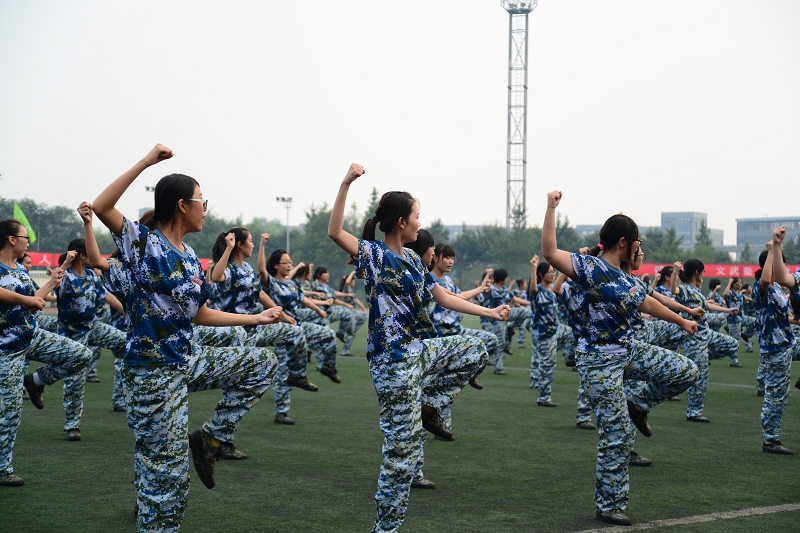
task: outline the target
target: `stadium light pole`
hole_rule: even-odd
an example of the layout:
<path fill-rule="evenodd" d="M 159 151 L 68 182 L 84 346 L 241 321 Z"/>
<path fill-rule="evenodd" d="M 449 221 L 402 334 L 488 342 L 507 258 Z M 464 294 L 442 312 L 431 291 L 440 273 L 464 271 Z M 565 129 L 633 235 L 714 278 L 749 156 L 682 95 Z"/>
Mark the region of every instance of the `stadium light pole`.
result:
<path fill-rule="evenodd" d="M 538 0 L 501 0 L 501 5 L 509 14 L 508 102 L 507 159 L 507 190 L 506 225 L 509 230 L 517 218 L 527 217 L 526 204 L 527 128 L 528 50 L 528 14 L 538 6 Z"/>
<path fill-rule="evenodd" d="M 286 210 L 286 249 L 287 253 L 290 253 L 290 246 L 289 223 L 289 210 L 291 206 L 292 201 L 292 197 L 276 197 L 276 201 L 283 203 Z"/>

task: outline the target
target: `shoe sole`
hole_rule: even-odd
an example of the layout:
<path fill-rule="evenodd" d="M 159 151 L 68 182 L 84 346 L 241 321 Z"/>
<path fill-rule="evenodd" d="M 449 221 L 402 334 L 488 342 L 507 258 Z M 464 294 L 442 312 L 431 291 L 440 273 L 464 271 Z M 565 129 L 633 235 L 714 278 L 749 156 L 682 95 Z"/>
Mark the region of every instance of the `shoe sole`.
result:
<path fill-rule="evenodd" d="M 39 391 L 31 391 L 35 387 L 39 387 L 33 382 L 33 378 L 31 376 L 30 380 L 26 379 L 25 378 L 23 382 L 25 390 L 28 392 L 29 399 L 34 406 L 41 411 L 44 408 L 43 391 L 36 394 Z"/>
<path fill-rule="evenodd" d="M 201 433 L 202 430 L 196 430 L 189 433 L 189 445 L 195 470 L 202 483 L 211 490 L 215 485 L 214 472 L 214 466 L 209 466 L 204 457 L 202 452 L 203 448 L 203 441 Z"/>

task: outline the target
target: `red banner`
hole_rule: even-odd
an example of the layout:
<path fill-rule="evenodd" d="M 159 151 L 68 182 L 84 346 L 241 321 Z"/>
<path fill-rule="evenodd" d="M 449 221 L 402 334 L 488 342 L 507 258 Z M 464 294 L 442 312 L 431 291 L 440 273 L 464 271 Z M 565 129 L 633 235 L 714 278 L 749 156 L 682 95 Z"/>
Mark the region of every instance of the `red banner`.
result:
<path fill-rule="evenodd" d="M 39 252 L 27 251 L 26 253 L 31 257 L 34 267 L 39 267 L 56 266 L 60 253 L 52 252 Z M 210 258 L 199 258 L 203 269 L 207 270 Z M 109 254 L 103 254 L 104 257 L 109 257 Z"/>
<path fill-rule="evenodd" d="M 724 277 L 727 278 L 732 277 L 749 278 L 753 278 L 756 271 L 760 268 L 758 265 L 746 264 L 705 264 L 704 278 Z M 633 273 L 640 276 L 645 275 L 653 276 L 663 268 L 667 266 L 673 266 L 670 264 L 642 264 L 641 268 Z M 787 272 L 794 272 L 800 270 L 800 265 L 787 265 Z"/>

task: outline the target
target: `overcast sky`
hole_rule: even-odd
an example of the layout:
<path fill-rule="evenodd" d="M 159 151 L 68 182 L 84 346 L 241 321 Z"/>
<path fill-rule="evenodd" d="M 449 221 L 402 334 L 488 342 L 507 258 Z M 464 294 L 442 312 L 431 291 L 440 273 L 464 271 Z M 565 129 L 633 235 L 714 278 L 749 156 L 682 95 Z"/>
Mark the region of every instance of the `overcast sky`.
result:
<path fill-rule="evenodd" d="M 0 1 L 0 196 L 75 206 L 97 194 L 159 141 L 173 149 L 176 157 L 145 172 L 119 203 L 130 216 L 153 201 L 144 188 L 170 172 L 182 172 L 197 178 L 213 212 L 226 217 L 285 217 L 274 196 L 292 196 L 291 224 L 303 222 L 306 207 L 332 201 L 350 162 L 363 163 L 368 173 L 351 188 L 351 198 L 363 210 L 370 190 L 408 190 L 420 199 L 423 225 L 440 217 L 446 224 L 505 222 L 508 16 L 497 1 L 313 2 L 200 2 Z M 707 211 L 710 227 L 725 229 L 725 243 L 735 243 L 735 218 L 798 215 L 797 193 L 800 160 L 800 1 L 695 0 L 675 2 L 542 0 L 530 17 L 528 188 L 529 223 L 541 224 L 547 190 L 563 190 L 562 210 L 574 224 L 599 223 L 621 210 L 643 225 L 660 225 L 660 211 Z"/>

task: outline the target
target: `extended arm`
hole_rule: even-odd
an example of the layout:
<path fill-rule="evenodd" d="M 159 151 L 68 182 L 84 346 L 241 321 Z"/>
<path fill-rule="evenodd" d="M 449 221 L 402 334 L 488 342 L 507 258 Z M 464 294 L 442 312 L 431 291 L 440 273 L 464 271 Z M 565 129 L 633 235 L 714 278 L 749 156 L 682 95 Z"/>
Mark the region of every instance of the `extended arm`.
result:
<path fill-rule="evenodd" d="M 112 308 L 123 315 L 126 314 L 124 308 L 120 302 L 115 296 L 109 293 L 104 297 L 104 301 Z"/>
<path fill-rule="evenodd" d="M 774 281 L 787 288 L 791 289 L 795 288 L 796 284 L 795 277 L 788 272 L 783 260 L 782 246 L 782 242 L 785 238 L 786 232 L 784 227 L 779 227 L 773 231 L 773 250 L 772 269 Z"/>
<path fill-rule="evenodd" d="M 282 307 L 276 307 L 266 310 L 259 314 L 255 315 L 240 314 L 228 313 L 211 309 L 204 305 L 198 310 L 193 321 L 199 325 L 220 327 L 231 326 L 247 326 L 265 324 L 277 322 L 280 318 L 282 311 Z"/>
<path fill-rule="evenodd" d="M 122 231 L 123 217 L 122 213 L 115 208 L 116 204 L 127 189 L 145 169 L 161 161 L 172 157 L 173 153 L 170 149 L 158 143 L 147 155 L 126 172 L 114 181 L 97 197 L 92 205 L 94 212 L 107 228 L 117 236 L 121 236 Z"/>
<path fill-rule="evenodd" d="M 269 276 L 266 266 L 265 245 L 270 236 L 267 232 L 261 235 L 259 250 L 257 262 L 257 266 L 259 277 L 262 281 L 266 281 Z"/>
<path fill-rule="evenodd" d="M 105 272 L 109 271 L 110 268 L 107 260 L 102 256 L 93 231 L 92 224 L 92 205 L 86 202 L 82 202 L 78 208 L 78 212 L 82 220 L 84 225 L 85 241 L 88 261 L 91 266 Z"/>
<path fill-rule="evenodd" d="M 723 298 L 727 297 L 730 293 L 730 289 L 732 285 L 733 279 L 734 278 L 729 278 L 729 279 L 724 290 L 723 291 L 723 295 L 722 293 Z"/>
<path fill-rule="evenodd" d="M 26 308 L 37 311 L 41 311 L 45 307 L 45 302 L 43 298 L 38 295 L 38 290 L 36 296 L 25 296 L 16 292 L 4 288 L 0 288 L 0 302 L 1 302 L 13 305 L 19 305 Z"/>
<path fill-rule="evenodd" d="M 358 242 L 357 238 L 345 231 L 343 227 L 344 215 L 346 200 L 350 185 L 359 177 L 365 173 L 363 166 L 354 163 L 350 167 L 345 177 L 340 186 L 336 199 L 332 208 L 328 231 L 328 236 L 341 248 L 352 257 L 358 255 Z"/>
<path fill-rule="evenodd" d="M 698 317 L 705 314 L 705 310 L 701 307 L 691 309 L 666 296 L 654 291 L 652 295 L 653 298 L 663 305 L 669 308 L 680 312 L 684 312 L 692 316 Z"/>
<path fill-rule="evenodd" d="M 437 285 L 432 289 L 432 295 L 435 301 L 444 307 L 458 312 L 477 316 L 490 318 L 503 321 L 507 320 L 510 313 L 510 308 L 507 304 L 491 309 L 477 305 L 447 293 L 441 286 Z"/>
<path fill-rule="evenodd" d="M 576 279 L 577 275 L 574 269 L 571 258 L 570 253 L 563 250 L 558 249 L 556 234 L 556 210 L 561 200 L 563 194 L 559 191 L 554 191 L 548 194 L 548 203 L 543 225 L 542 230 L 542 249 L 545 259 L 557 270 L 564 273 L 572 279 Z"/>
<path fill-rule="evenodd" d="M 679 315 L 671 311 L 665 307 L 657 300 L 647 295 L 644 301 L 639 307 L 639 311 L 646 313 L 654 317 L 676 324 L 689 333 L 694 334 L 698 328 L 697 324 L 693 321 L 684 319 Z"/>
<path fill-rule="evenodd" d="M 221 283 L 225 281 L 225 276 L 224 274 L 228 264 L 230 257 L 235 245 L 235 233 L 230 233 L 225 236 L 226 248 L 219 260 L 214 265 L 211 275 L 211 280 L 217 283 Z"/>

